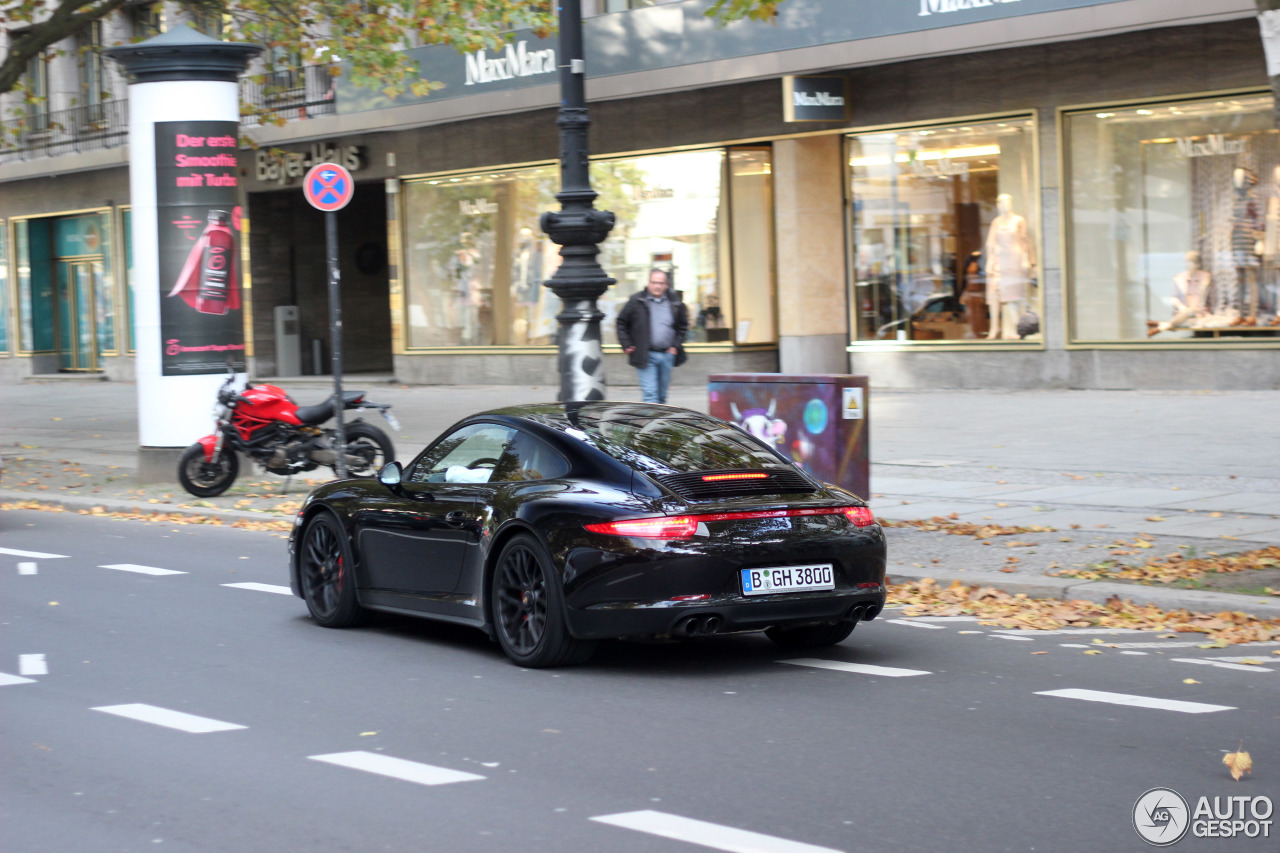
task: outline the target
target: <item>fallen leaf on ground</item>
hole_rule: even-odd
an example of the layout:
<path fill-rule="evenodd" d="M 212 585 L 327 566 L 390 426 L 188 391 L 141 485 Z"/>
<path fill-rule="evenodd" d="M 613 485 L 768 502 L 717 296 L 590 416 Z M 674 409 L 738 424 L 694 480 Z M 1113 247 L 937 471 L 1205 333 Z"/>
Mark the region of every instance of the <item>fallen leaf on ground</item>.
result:
<path fill-rule="evenodd" d="M 1182 680 L 1184 684 L 1198 684 L 1202 683 L 1192 678 L 1187 678 Z"/>
<path fill-rule="evenodd" d="M 1162 522 L 1166 520 L 1165 518 L 1158 516 L 1149 516 L 1151 517 L 1146 517 L 1145 521 L 1154 522 Z"/>
<path fill-rule="evenodd" d="M 1043 655 L 1049 653 L 1046 651 L 1034 651 L 1036 652 L 1031 652 L 1032 655 Z"/>
<path fill-rule="evenodd" d="M 1099 650 L 1094 650 L 1090 649 L 1092 650 L 1087 650 L 1083 652 L 1083 654 L 1090 655 L 1100 655 L 1104 653 Z"/>
<path fill-rule="evenodd" d="M 1174 610 L 1166 611 L 1154 606 L 1113 597 L 1103 604 L 1081 600 L 1037 599 L 1023 593 L 1013 594 L 990 587 L 964 584 L 957 580 L 944 587 L 931 578 L 889 585 L 889 598 L 892 603 L 903 605 L 905 617 L 976 615 L 981 625 L 1038 630 L 1054 630 L 1069 627 L 1119 627 L 1150 631 L 1204 634 L 1206 639 L 1203 648 L 1224 648 L 1233 644 L 1280 640 L 1280 619 L 1263 619 L 1241 612 L 1226 611 L 1209 613 Z"/>
<path fill-rule="evenodd" d="M 1229 753 L 1223 756 L 1223 764 L 1228 767 L 1234 780 L 1239 781 L 1244 774 L 1251 773 L 1252 766 L 1252 762 L 1250 754 L 1239 747 L 1237 751 L 1233 753 Z"/>

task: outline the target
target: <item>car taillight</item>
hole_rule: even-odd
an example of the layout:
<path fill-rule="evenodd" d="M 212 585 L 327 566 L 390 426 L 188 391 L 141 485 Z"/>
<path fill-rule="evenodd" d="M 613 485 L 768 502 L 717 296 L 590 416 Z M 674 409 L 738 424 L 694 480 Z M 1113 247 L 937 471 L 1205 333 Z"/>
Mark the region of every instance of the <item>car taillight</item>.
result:
<path fill-rule="evenodd" d="M 700 523 L 777 518 L 844 514 L 856 527 L 865 527 L 876 523 L 870 508 L 864 507 L 814 507 L 772 510 L 742 511 L 675 516 L 666 516 L 597 523 L 584 526 L 588 531 L 611 535 L 669 540 L 690 538 L 694 536 Z"/>
<path fill-rule="evenodd" d="M 843 513 L 858 527 L 862 527 L 869 526 L 876 523 L 875 518 L 872 512 L 868 507 L 862 506 L 844 508 Z"/>
<path fill-rule="evenodd" d="M 696 532 L 698 523 L 692 516 L 675 516 L 637 519 L 589 524 L 585 526 L 588 531 L 612 535 L 641 538 L 648 538 L 666 540 L 691 538 Z"/>

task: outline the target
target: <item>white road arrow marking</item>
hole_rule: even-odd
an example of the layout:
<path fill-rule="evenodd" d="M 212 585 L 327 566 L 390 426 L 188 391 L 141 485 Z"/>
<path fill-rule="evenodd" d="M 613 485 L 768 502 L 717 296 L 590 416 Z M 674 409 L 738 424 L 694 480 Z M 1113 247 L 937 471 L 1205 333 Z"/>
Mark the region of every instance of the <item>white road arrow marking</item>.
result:
<path fill-rule="evenodd" d="M 236 583 L 222 584 L 225 587 L 258 591 L 288 595 L 292 595 L 292 590 L 287 586 L 276 585 L 253 582 Z"/>
<path fill-rule="evenodd" d="M 780 663 L 876 676 L 895 677 L 903 677 L 933 674 L 927 671 L 899 668 L 817 659 L 793 659 L 777 661 Z"/>
<path fill-rule="evenodd" d="M 366 751 L 354 751 L 342 753 L 309 756 L 309 759 L 429 786 L 485 779 L 484 776 L 425 764 Z"/>
<path fill-rule="evenodd" d="M 112 564 L 99 566 L 101 568 L 158 576 L 169 575 L 186 574 L 186 572 L 133 564 Z"/>
<path fill-rule="evenodd" d="M 37 574 L 37 564 L 34 562 L 19 562 L 17 565 L 19 575 L 33 575 Z"/>
<path fill-rule="evenodd" d="M 38 559 L 55 559 L 68 558 L 67 555 L 63 555 L 14 549 L 4 548 L 0 548 L 0 554 L 6 554 L 14 556 Z"/>
<path fill-rule="evenodd" d="M 732 853 L 841 853 L 831 848 L 827 848 L 651 810 L 630 812 L 593 817 L 589 820 Z"/>
<path fill-rule="evenodd" d="M 1233 706 L 1226 706 L 1115 693 L 1073 688 L 1038 692 L 1035 695 L 1074 699 L 1143 708 L 1176 711 L 1186 713 L 1208 713 L 1237 709 Z"/>
<path fill-rule="evenodd" d="M 5 673 L 0 673 L 0 686 L 7 686 L 28 683 L 35 683 L 33 679 L 21 677 Z"/>
<path fill-rule="evenodd" d="M 242 729 L 246 726 L 216 720 L 146 704 L 139 703 L 97 707 L 90 709 L 97 711 L 166 727 L 190 733 L 204 733 Z"/>

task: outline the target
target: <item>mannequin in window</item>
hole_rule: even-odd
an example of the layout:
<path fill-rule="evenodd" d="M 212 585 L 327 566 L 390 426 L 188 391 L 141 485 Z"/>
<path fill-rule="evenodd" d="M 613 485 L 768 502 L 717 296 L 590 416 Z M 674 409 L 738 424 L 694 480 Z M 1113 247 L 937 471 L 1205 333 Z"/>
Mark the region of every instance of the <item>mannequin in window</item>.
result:
<path fill-rule="evenodd" d="M 1187 269 L 1174 277 L 1173 316 L 1169 321 L 1160 322 L 1148 321 L 1148 337 L 1186 324 L 1195 319 L 1209 315 L 1210 293 L 1212 282 L 1211 274 L 1201 268 L 1202 259 L 1198 252 L 1192 251 L 1186 254 Z"/>
<path fill-rule="evenodd" d="M 1030 278 L 1033 264 L 1031 244 L 1025 218 L 1014 213 L 1012 195 L 1002 193 L 997 199 L 998 214 L 991 224 L 986 244 L 986 297 L 991 316 L 991 327 L 987 335 L 988 339 L 1018 340 L 1017 324 L 1027 305 Z"/>
<path fill-rule="evenodd" d="M 1236 276 L 1235 307 L 1239 312 L 1229 325 L 1256 325 L 1259 296 L 1259 277 L 1262 255 L 1265 248 L 1263 221 L 1255 189 L 1259 179 L 1248 169 L 1239 166 L 1233 173 L 1233 185 L 1236 191 L 1233 206 L 1230 253 Z"/>

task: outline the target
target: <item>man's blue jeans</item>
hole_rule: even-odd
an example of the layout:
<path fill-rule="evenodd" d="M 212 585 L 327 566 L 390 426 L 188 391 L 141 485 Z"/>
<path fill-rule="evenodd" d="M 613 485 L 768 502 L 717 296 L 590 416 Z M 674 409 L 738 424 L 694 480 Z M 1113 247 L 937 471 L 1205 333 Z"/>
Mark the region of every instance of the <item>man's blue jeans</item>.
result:
<path fill-rule="evenodd" d="M 675 354 L 664 351 L 649 351 L 648 356 L 648 365 L 643 368 L 637 368 L 638 381 L 642 392 L 644 402 L 665 404 L 672 371 L 674 366 Z"/>

